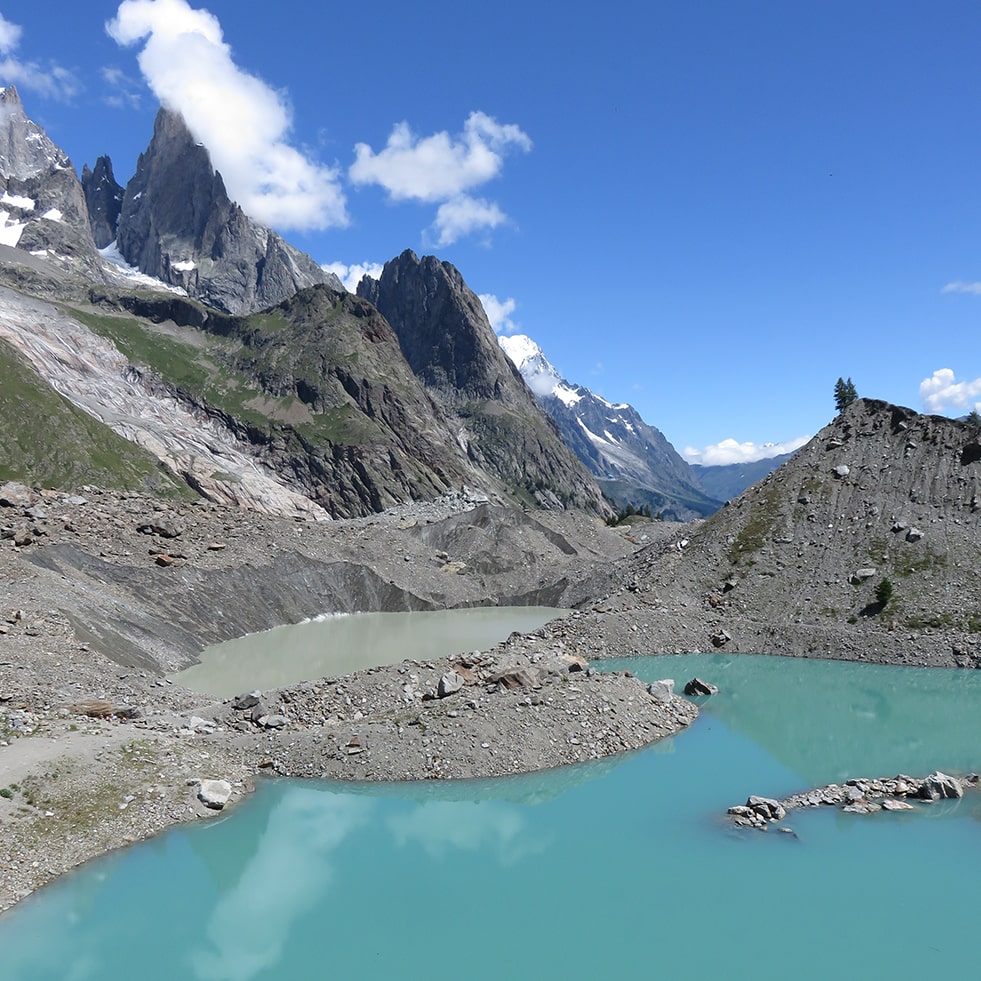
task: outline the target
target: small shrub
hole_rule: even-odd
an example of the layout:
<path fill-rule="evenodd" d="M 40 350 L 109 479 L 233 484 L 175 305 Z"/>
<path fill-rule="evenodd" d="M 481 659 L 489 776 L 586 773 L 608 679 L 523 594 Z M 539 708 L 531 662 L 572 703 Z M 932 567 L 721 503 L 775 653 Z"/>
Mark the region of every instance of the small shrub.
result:
<path fill-rule="evenodd" d="M 0 789 L 0 797 L 7 799 L 12 799 L 14 795 L 13 791 L 10 788 L 7 787 Z"/>
<path fill-rule="evenodd" d="M 884 578 L 877 586 L 875 590 L 875 598 L 880 607 L 885 608 L 893 596 L 893 586 L 891 582 L 888 578 Z"/>

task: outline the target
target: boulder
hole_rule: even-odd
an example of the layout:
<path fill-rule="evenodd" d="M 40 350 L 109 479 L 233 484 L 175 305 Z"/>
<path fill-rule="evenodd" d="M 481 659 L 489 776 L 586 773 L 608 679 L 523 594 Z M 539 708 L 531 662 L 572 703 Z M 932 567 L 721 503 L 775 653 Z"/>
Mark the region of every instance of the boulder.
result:
<path fill-rule="evenodd" d="M 647 686 L 647 690 L 650 695 L 658 701 L 663 702 L 670 702 L 674 694 L 674 679 L 662 679 L 651 683 Z"/>
<path fill-rule="evenodd" d="M 913 806 L 905 801 L 892 798 L 887 798 L 881 801 L 881 809 L 889 811 L 895 811 L 914 810 Z"/>
<path fill-rule="evenodd" d="M 208 809 L 221 810 L 227 804 L 231 796 L 232 790 L 231 784 L 227 780 L 204 779 L 199 782 L 197 797 Z"/>
<path fill-rule="evenodd" d="M 443 698 L 456 693 L 462 689 L 465 683 L 464 679 L 456 670 L 451 670 L 441 676 L 438 686 L 437 693 L 439 698 Z"/>
<path fill-rule="evenodd" d="M 761 796 L 752 795 L 748 798 L 745 806 L 770 821 L 778 821 L 783 820 L 786 816 L 786 810 L 780 802 L 774 799 L 759 797 Z"/>
<path fill-rule="evenodd" d="M 707 696 L 715 694 L 719 691 L 718 687 L 712 684 L 695 677 L 685 684 L 684 694 L 688 696 Z"/>
<path fill-rule="evenodd" d="M 925 778 L 920 788 L 918 796 L 922 799 L 934 801 L 942 799 L 953 799 L 963 797 L 964 792 L 963 787 L 958 779 L 939 771 L 934 771 Z"/>
<path fill-rule="evenodd" d="M 38 500 L 37 496 L 28 486 L 11 481 L 0 484 L 0 507 L 20 507 L 27 508 Z"/>
<path fill-rule="evenodd" d="M 143 534 L 155 534 L 161 537 L 170 539 L 179 537 L 183 530 L 180 525 L 171 519 L 160 517 L 156 517 L 150 520 L 146 520 L 138 524 L 137 531 Z"/>
<path fill-rule="evenodd" d="M 283 714 L 270 714 L 260 716 L 257 721 L 262 728 L 269 729 L 279 729 L 285 727 L 289 721 Z"/>
<path fill-rule="evenodd" d="M 853 585 L 857 585 L 867 580 L 875 577 L 877 573 L 876 569 L 872 568 L 861 568 L 852 573 L 849 580 Z"/>
<path fill-rule="evenodd" d="M 524 687 L 533 687 L 540 684 L 542 680 L 542 676 L 539 670 L 529 667 L 514 667 L 491 675 L 488 680 L 490 684 L 498 684 L 509 690 Z"/>
<path fill-rule="evenodd" d="M 724 646 L 732 639 L 730 634 L 725 630 L 723 629 L 712 635 L 710 639 L 713 646 L 717 648 L 720 648 Z"/>

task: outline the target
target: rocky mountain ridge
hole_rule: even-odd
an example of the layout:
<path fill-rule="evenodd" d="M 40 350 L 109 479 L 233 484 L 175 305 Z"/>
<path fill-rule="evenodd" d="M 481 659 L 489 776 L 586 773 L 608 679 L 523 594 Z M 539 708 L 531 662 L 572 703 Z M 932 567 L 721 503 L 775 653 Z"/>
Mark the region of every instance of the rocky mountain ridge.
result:
<path fill-rule="evenodd" d="M 125 260 L 145 273 L 186 291 L 188 295 L 227 313 L 242 314 L 274 306 L 305 287 L 323 283 L 339 291 L 343 288 L 335 275 L 324 271 L 313 259 L 286 243 L 277 233 L 248 217 L 228 196 L 221 175 L 213 169 L 207 149 L 196 141 L 179 114 L 162 107 L 155 120 L 153 139 L 139 159 L 136 172 L 126 186 L 116 225 L 116 245 Z"/>
<path fill-rule="evenodd" d="M 178 115 L 160 110 L 152 140 L 122 198 L 107 156 L 83 172 L 84 190 L 67 159 L 27 118 L 16 102 L 11 140 L 34 134 L 39 150 L 28 160 L 9 151 L 21 171 L 39 173 L 37 189 L 53 174 L 69 183 L 78 205 L 66 227 L 79 228 L 93 274 L 45 251 L 15 251 L 1 271 L 11 288 L 33 294 L 36 306 L 12 318 L 6 340 L 70 400 L 152 451 L 170 472 L 207 497 L 283 513 L 367 514 L 411 499 L 431 499 L 467 485 L 493 497 L 557 507 L 575 504 L 602 511 L 605 506 L 598 489 L 566 447 L 498 348 L 478 301 L 455 268 L 429 257 L 413 266 L 438 271 L 438 276 L 386 279 L 384 296 L 401 328 L 401 338 L 369 302 L 342 291 L 339 281 L 245 215 L 228 198 L 221 179 Z M 437 385 L 431 372 L 444 368 L 447 360 L 418 361 L 407 339 L 411 334 L 454 349 L 453 370 Z M 94 234 L 101 243 L 112 235 L 122 259 L 158 277 L 135 282 L 101 263 Z M 44 351 L 28 327 L 45 321 L 57 334 Z M 66 306 L 39 320 L 34 308 L 56 296 Z M 404 311 L 417 302 L 419 322 L 409 324 Z M 260 304 L 264 311 L 251 318 L 228 310 L 249 311 Z M 88 359 L 101 346 L 111 353 Z M 297 495 L 310 501 L 297 510 Z M 406 359 L 417 360 L 417 376 Z M 26 202 L 8 193 L 4 200 Z"/>
<path fill-rule="evenodd" d="M 645 505 L 670 520 L 685 520 L 710 514 L 722 504 L 705 493 L 689 466 L 660 431 L 645 422 L 630 404 L 612 404 L 583 386 L 571 383 L 562 378 L 537 344 L 525 335 L 499 336 L 499 343 L 557 426 L 564 439 L 595 477 L 601 481 L 606 493 L 619 504 Z"/>
<path fill-rule="evenodd" d="M 0 244 L 15 247 L 37 256 L 59 257 L 60 261 L 70 263 L 96 282 L 102 282 L 105 277 L 90 229 L 85 197 L 70 158 L 49 139 L 43 130 L 27 116 L 15 86 L 0 88 Z"/>
<path fill-rule="evenodd" d="M 432 256 L 418 257 L 410 249 L 386 263 L 378 280 L 365 277 L 358 286 L 358 295 L 368 299 L 392 325 L 407 363 L 442 407 L 455 430 L 457 442 L 474 464 L 502 475 L 506 482 L 530 501 L 547 506 L 573 505 L 598 510 L 603 508 L 601 492 L 573 454 L 500 347 L 481 304 L 455 267 Z"/>

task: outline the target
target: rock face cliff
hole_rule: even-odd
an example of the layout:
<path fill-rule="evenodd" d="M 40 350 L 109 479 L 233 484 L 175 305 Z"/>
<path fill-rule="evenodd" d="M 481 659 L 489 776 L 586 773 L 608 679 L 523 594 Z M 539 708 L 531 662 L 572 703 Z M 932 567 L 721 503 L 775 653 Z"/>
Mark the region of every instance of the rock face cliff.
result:
<path fill-rule="evenodd" d="M 538 344 L 523 334 L 498 339 L 501 346 L 557 426 L 564 440 L 600 482 L 606 494 L 619 505 L 650 506 L 651 510 L 670 520 L 688 520 L 713 513 L 722 504 L 705 493 L 691 469 L 660 431 L 646 423 L 630 404 L 611 404 L 583 386 L 567 382 L 547 359 Z"/>
<path fill-rule="evenodd" d="M 111 244 L 116 237 L 118 221 L 122 206 L 124 190 L 114 179 L 111 161 L 108 156 L 102 156 L 97 159 L 94 169 L 90 169 L 87 165 L 83 166 L 81 182 L 86 202 L 93 237 L 97 248 L 102 249 Z"/>
<path fill-rule="evenodd" d="M 324 282 L 337 290 L 344 288 L 334 275 L 321 269 L 311 258 L 288 244 L 275 232 L 251 219 L 229 198 L 220 174 L 214 171 L 206 148 L 195 140 L 179 114 L 162 108 L 158 113 L 150 146 L 139 158 L 136 173 L 127 185 L 118 220 L 117 247 L 125 260 L 145 273 L 179 288 L 217 309 L 237 315 L 273 306 L 306 287 Z"/>
<path fill-rule="evenodd" d="M 454 266 L 429 255 L 420 259 L 409 249 L 386 264 L 378 280 L 365 277 L 359 285 L 357 294 L 371 301 L 392 325 L 406 361 L 441 407 L 455 429 L 456 440 L 474 464 L 497 475 L 514 491 L 544 506 L 572 505 L 603 509 L 601 491 L 569 448 L 501 349 L 479 301 Z"/>
<path fill-rule="evenodd" d="M 101 264 L 90 229 L 84 195 L 71 161 L 26 114 L 16 89 L 11 86 L 0 89 L 0 243 L 78 265 L 92 278 L 102 280 Z"/>

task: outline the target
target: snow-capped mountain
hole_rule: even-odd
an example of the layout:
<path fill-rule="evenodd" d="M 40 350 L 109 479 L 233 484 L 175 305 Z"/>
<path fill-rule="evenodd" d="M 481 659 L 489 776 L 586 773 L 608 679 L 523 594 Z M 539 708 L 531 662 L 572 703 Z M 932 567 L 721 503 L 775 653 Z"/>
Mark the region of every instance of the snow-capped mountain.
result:
<path fill-rule="evenodd" d="M 680 520 L 711 513 L 720 505 L 701 489 L 689 466 L 660 431 L 644 422 L 637 411 L 627 403 L 612 404 L 584 387 L 566 381 L 548 360 L 537 343 L 525 335 L 499 336 L 499 343 L 558 427 L 565 440 L 595 476 L 603 480 L 625 483 L 646 492 L 633 503 L 650 503 L 653 510 Z M 616 496 L 630 495 L 628 488 Z"/>
<path fill-rule="evenodd" d="M 86 203 L 70 159 L 25 112 L 16 88 L 9 86 L 0 89 L 0 245 L 16 247 L 33 254 L 59 261 L 75 261 L 81 263 L 96 278 L 101 278 L 101 261 L 97 255 L 89 227 Z"/>

